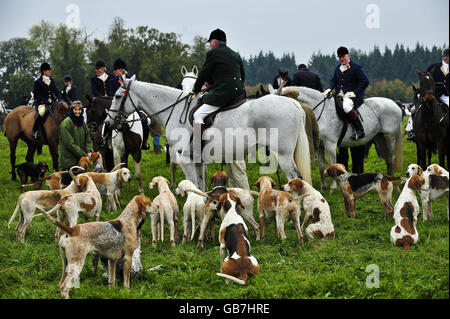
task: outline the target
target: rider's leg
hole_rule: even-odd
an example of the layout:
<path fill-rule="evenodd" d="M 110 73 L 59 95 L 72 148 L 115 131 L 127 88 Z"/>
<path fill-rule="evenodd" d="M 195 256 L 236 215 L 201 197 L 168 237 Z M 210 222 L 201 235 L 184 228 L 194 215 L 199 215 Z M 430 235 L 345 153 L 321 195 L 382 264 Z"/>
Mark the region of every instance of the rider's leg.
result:
<path fill-rule="evenodd" d="M 344 98 L 343 101 L 343 108 L 345 113 L 346 113 L 350 123 L 351 123 L 355 131 L 351 138 L 354 140 L 362 138 L 365 135 L 363 127 L 358 115 L 358 113 L 354 110 L 353 105 L 354 107 L 353 101 L 349 98 Z"/>

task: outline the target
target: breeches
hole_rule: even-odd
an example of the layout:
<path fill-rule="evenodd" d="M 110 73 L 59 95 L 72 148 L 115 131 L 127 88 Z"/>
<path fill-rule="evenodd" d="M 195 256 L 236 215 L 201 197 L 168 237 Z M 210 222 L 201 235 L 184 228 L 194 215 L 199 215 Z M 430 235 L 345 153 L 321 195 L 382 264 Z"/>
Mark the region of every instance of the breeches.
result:
<path fill-rule="evenodd" d="M 343 109 L 345 113 L 347 113 L 351 111 L 353 109 L 354 105 L 353 101 L 349 98 L 343 98 Z"/>
<path fill-rule="evenodd" d="M 194 117 L 194 124 L 204 124 L 204 120 L 206 116 L 218 110 L 220 107 L 207 104 L 203 104 L 194 114 L 193 119 Z"/>

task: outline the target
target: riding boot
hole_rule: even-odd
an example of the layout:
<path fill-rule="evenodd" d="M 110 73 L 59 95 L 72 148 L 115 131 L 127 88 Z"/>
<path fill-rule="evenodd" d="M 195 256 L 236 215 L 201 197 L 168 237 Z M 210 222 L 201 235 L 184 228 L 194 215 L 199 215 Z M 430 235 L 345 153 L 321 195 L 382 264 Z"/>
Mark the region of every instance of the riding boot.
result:
<path fill-rule="evenodd" d="M 147 123 L 145 123 L 145 127 L 143 124 L 143 138 L 142 145 L 141 149 L 144 150 L 149 150 L 150 148 L 149 144 L 148 143 L 148 139 L 150 131 L 149 127 Z"/>
<path fill-rule="evenodd" d="M 35 114 L 33 127 L 32 130 L 32 136 L 34 139 L 38 139 L 39 137 L 39 129 L 41 120 L 41 116 L 40 116 L 39 112 L 36 112 Z"/>
<path fill-rule="evenodd" d="M 415 142 L 416 141 L 415 138 L 415 133 L 412 131 L 411 130 L 408 134 L 407 139 L 407 141 Z"/>
<path fill-rule="evenodd" d="M 103 136 L 101 142 L 100 147 L 104 149 L 106 148 L 107 150 L 109 142 L 109 141 L 111 137 L 112 129 L 109 125 L 105 124 L 104 129 Z"/>
<path fill-rule="evenodd" d="M 365 133 L 357 112 L 353 109 L 347 113 L 347 114 L 349 121 L 353 127 L 354 129 L 354 134 L 350 137 L 354 140 L 360 139 L 364 137 Z"/>

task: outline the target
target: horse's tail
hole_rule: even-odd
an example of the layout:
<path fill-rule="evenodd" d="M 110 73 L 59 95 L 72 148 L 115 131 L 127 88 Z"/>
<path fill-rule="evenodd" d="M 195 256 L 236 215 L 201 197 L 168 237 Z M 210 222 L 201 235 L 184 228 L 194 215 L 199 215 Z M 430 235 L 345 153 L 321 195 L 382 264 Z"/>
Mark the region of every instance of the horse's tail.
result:
<path fill-rule="evenodd" d="M 296 164 L 297 168 L 300 172 L 302 176 L 302 179 L 312 185 L 311 170 L 311 164 L 309 148 L 309 144 L 307 136 L 305 129 L 305 120 L 306 114 L 303 118 L 302 124 L 300 128 L 298 137 L 296 145 L 294 152 L 294 160 Z M 295 104 L 302 114 L 305 114 L 301 106 L 298 101 L 293 100 Z"/>
<path fill-rule="evenodd" d="M 399 129 L 396 140 L 395 147 L 395 155 L 394 170 L 397 171 L 402 171 L 403 167 L 403 158 L 402 154 L 403 150 L 403 137 L 401 133 L 402 129 L 402 124 L 400 123 Z"/>

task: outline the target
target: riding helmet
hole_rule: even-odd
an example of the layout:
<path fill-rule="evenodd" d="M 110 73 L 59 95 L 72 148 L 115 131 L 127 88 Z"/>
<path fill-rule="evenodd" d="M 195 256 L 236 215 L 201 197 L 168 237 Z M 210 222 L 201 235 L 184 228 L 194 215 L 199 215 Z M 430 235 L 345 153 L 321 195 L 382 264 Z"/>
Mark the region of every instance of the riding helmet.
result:
<path fill-rule="evenodd" d="M 212 31 L 207 42 L 209 42 L 214 39 L 222 42 L 226 42 L 226 36 L 225 32 L 219 29 L 214 29 L 216 30 Z"/>
<path fill-rule="evenodd" d="M 72 78 L 71 75 L 65 75 L 64 80 L 64 82 L 70 82 L 68 81 L 72 82 Z"/>
<path fill-rule="evenodd" d="M 95 69 L 104 68 L 106 68 L 105 62 L 102 60 L 98 60 L 95 65 Z"/>
<path fill-rule="evenodd" d="M 288 74 L 288 69 L 285 67 L 280 67 L 278 71 L 279 75 L 282 76 L 287 76 Z"/>
<path fill-rule="evenodd" d="M 125 61 L 123 59 L 119 58 L 117 59 L 116 59 L 113 65 L 113 70 L 119 69 L 123 69 L 127 70 L 127 65 Z"/>
<path fill-rule="evenodd" d="M 345 47 L 339 47 L 337 50 L 337 54 L 339 58 L 345 56 L 347 54 L 349 54 L 349 52 L 347 48 Z"/>
<path fill-rule="evenodd" d="M 42 63 L 40 67 L 40 71 L 42 72 L 46 70 L 51 70 L 51 68 L 49 64 L 50 63 L 45 62 L 43 63 Z"/>

